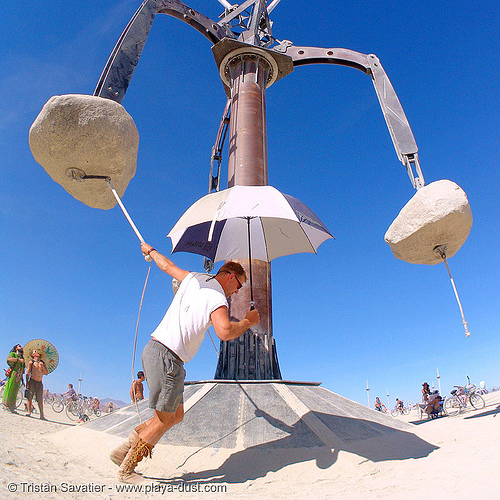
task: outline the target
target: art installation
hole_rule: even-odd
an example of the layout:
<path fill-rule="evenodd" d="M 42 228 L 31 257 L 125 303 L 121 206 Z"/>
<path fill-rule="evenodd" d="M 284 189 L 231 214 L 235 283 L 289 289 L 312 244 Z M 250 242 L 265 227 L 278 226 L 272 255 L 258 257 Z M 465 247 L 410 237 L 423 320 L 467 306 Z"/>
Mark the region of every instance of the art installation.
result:
<path fill-rule="evenodd" d="M 222 153 L 226 138 L 231 146 L 228 155 L 228 188 L 267 186 L 268 180 L 265 90 L 301 66 L 311 64 L 331 64 L 356 68 L 371 78 L 399 160 L 404 166 L 417 192 L 401 211 L 387 232 L 385 238 L 396 258 L 412 263 L 434 265 L 455 254 L 466 240 L 472 224 L 471 212 L 465 192 L 452 181 L 442 180 L 426 185 L 419 162 L 418 149 L 408 121 L 394 89 L 378 58 L 372 54 L 363 54 L 349 49 L 295 46 L 291 41 L 274 39 L 269 16 L 280 1 L 247 0 L 238 5 L 219 0 L 226 10 L 216 22 L 177 0 L 144 0 L 121 35 L 104 68 L 93 95 L 53 96 L 44 107 L 30 129 L 30 146 L 34 156 L 52 178 L 77 199 L 94 208 L 111 209 L 122 195 L 135 173 L 139 136 L 133 121 L 121 104 L 137 65 L 156 14 L 168 14 L 188 24 L 208 39 L 228 99 L 212 151 L 210 179 L 210 196 L 219 196 Z M 222 343 L 215 379 L 242 380 L 280 380 L 281 376 L 272 332 L 271 311 L 271 255 L 252 250 L 250 233 L 240 247 L 250 249 L 247 255 L 238 255 L 244 268 L 252 270 L 252 285 L 232 299 L 230 315 L 241 318 L 252 299 L 260 313 L 261 323 L 238 339 Z M 216 258 L 211 246 L 214 237 L 218 237 L 218 246 L 230 246 L 227 240 L 220 241 L 220 237 L 233 238 L 231 223 L 227 222 L 224 231 L 218 217 L 224 206 L 216 206 L 209 219 L 197 221 L 204 224 L 204 243 L 185 245 L 180 249 L 204 255 L 208 271 Z M 331 235 L 312 211 L 304 206 L 300 224 L 316 230 L 320 237 L 313 246 L 314 250 Z M 177 250 L 182 241 L 173 229 L 170 235 Z M 251 213 L 239 213 L 240 217 L 247 218 L 248 228 L 254 224 Z M 272 230 L 285 232 L 285 216 Z M 120 202 L 121 207 L 142 242 L 142 238 Z M 459 301 L 466 335 L 468 330 Z M 246 194 L 251 200 L 254 195 L 251 190 Z M 219 258 L 234 258 L 233 253 Z M 305 251 L 300 248 L 287 253 Z"/>

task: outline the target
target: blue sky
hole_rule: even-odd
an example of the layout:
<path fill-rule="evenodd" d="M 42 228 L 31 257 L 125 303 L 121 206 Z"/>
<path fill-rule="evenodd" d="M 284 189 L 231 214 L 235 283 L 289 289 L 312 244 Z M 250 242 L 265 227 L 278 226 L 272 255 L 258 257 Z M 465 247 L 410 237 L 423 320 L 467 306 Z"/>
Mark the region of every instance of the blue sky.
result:
<path fill-rule="evenodd" d="M 426 183 L 447 178 L 459 184 L 467 193 L 474 218 L 471 235 L 460 251 L 449 260 L 472 336 L 465 337 L 457 304 L 444 265 L 412 265 L 395 259 L 384 241 L 385 231 L 415 191 L 394 151 L 370 78 L 356 69 L 322 65 L 301 67 L 266 91 L 270 184 L 309 205 L 336 237 L 320 246 L 318 255 L 302 254 L 273 260 L 273 324 L 281 370 L 287 380 L 321 381 L 325 388 L 365 404 L 368 379 L 372 404 L 375 396 L 418 400 L 422 381 L 437 384 L 436 369 L 440 370 L 443 393 L 466 381 L 467 374 L 475 381 L 499 386 L 500 308 L 498 250 L 500 241 L 498 161 L 499 73 L 497 6 L 492 0 L 473 5 L 464 1 L 434 3 L 337 1 L 333 3 L 283 0 L 271 15 L 275 38 L 292 40 L 295 45 L 345 48 L 378 55 L 403 105 L 417 142 Z M 141 293 L 147 270 L 136 238 L 118 207 L 105 211 L 90 208 L 71 197 L 34 160 L 28 146 L 28 128 L 51 95 L 92 93 L 111 49 L 141 1 L 79 2 L 68 0 L 5 7 L 1 17 L 0 138 L 3 177 L 0 186 L 0 284 L 0 350 L 6 357 L 11 346 L 40 337 L 56 344 L 61 358 L 59 367 L 45 381 L 50 391 L 61 392 L 82 376 L 82 393 L 128 400 L 134 332 Z M 210 154 L 226 99 L 208 41 L 186 24 L 165 15 L 158 15 L 123 103 L 138 127 L 140 139 L 137 173 L 122 199 L 146 240 L 167 255 L 172 247 L 165 236 L 186 208 L 207 192 Z M 173 297 L 169 278 L 153 267 L 146 292 L 140 325 L 135 372 L 140 368 L 140 353 Z M 212 379 L 218 358 L 208 337 L 194 360 L 187 365 L 188 380 Z M 215 20 L 223 9 L 216 0 L 190 0 L 187 4 Z M 173 260 L 183 268 L 202 271 L 202 258 L 188 254 L 176 254 Z"/>

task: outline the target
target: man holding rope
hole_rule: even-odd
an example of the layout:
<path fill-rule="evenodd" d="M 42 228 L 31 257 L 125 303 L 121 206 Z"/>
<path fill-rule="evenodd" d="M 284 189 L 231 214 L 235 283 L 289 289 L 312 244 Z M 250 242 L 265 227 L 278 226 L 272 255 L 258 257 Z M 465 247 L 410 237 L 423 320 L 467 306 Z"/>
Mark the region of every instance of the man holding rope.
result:
<path fill-rule="evenodd" d="M 246 274 L 241 265 L 234 262 L 226 262 L 214 277 L 198 273 L 192 273 L 181 269 L 147 243 L 141 243 L 141 249 L 144 255 L 150 256 L 161 270 L 181 283 L 166 314 L 152 335 L 142 354 L 142 362 L 149 390 L 149 407 L 155 410 L 154 416 L 134 429 L 128 438 L 110 453 L 111 460 L 120 467 L 116 476 L 121 482 L 134 483 L 141 480 L 140 476 L 134 472 L 136 466 L 145 456 L 151 456 L 151 451 L 165 432 L 182 421 L 184 413 L 183 396 L 185 373 L 183 365 L 192 359 L 198 350 L 208 328 L 213 325 L 217 337 L 225 341 L 235 339 L 261 320 L 257 310 L 249 308 L 244 319 L 240 321 L 230 321 L 227 298 L 236 293 L 246 283 Z"/>

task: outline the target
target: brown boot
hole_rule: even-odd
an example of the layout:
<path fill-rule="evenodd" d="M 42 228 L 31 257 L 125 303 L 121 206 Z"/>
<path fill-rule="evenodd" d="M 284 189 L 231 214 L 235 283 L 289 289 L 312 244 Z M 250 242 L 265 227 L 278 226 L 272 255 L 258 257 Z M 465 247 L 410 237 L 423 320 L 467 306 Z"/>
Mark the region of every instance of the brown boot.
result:
<path fill-rule="evenodd" d="M 153 446 L 145 442 L 138 436 L 137 436 L 120 466 L 117 473 L 117 478 L 120 482 L 129 483 L 139 483 L 143 478 L 134 472 L 136 465 L 145 457 L 151 457 L 152 450 Z"/>
<path fill-rule="evenodd" d="M 121 465 L 127 453 L 137 437 L 139 436 L 136 430 L 132 430 L 129 436 L 113 449 L 110 451 L 109 455 L 110 460 L 118 466 Z"/>

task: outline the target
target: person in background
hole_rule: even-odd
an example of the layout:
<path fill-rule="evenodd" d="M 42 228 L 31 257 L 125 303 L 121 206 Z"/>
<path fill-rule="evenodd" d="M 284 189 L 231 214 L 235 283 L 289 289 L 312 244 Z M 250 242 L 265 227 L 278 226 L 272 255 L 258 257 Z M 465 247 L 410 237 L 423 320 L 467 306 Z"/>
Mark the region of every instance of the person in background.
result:
<path fill-rule="evenodd" d="M 43 410 L 43 384 L 42 379 L 44 375 L 48 375 L 48 371 L 44 362 L 41 358 L 41 355 L 36 349 L 31 352 L 31 359 L 28 363 L 26 375 L 27 381 L 27 417 L 31 416 L 33 395 L 35 395 L 37 400 L 40 413 L 40 420 L 46 420 Z"/>
<path fill-rule="evenodd" d="M 12 413 L 18 413 L 15 411 L 16 405 L 16 399 L 20 386 L 23 382 L 23 376 L 25 369 L 25 364 L 23 348 L 20 344 L 16 344 L 7 357 L 7 363 L 10 367 L 6 372 L 7 379 L 2 400 L 5 409 L 6 409 Z"/>
<path fill-rule="evenodd" d="M 77 394 L 73 387 L 72 383 L 68 384 L 68 391 L 62 394 L 63 397 L 75 401 L 78 399 L 77 396 Z"/>
<path fill-rule="evenodd" d="M 422 385 L 422 402 L 427 402 L 428 398 L 431 393 L 429 385 L 426 381 Z"/>
<path fill-rule="evenodd" d="M 374 405 L 376 410 L 382 412 L 386 412 L 386 408 L 385 405 L 382 404 L 379 398 L 380 397 L 377 397 Z"/>
<path fill-rule="evenodd" d="M 130 395 L 132 403 L 144 399 L 143 390 L 143 383 L 145 379 L 144 372 L 140 370 L 137 374 L 137 379 L 132 384 L 130 390 Z"/>

